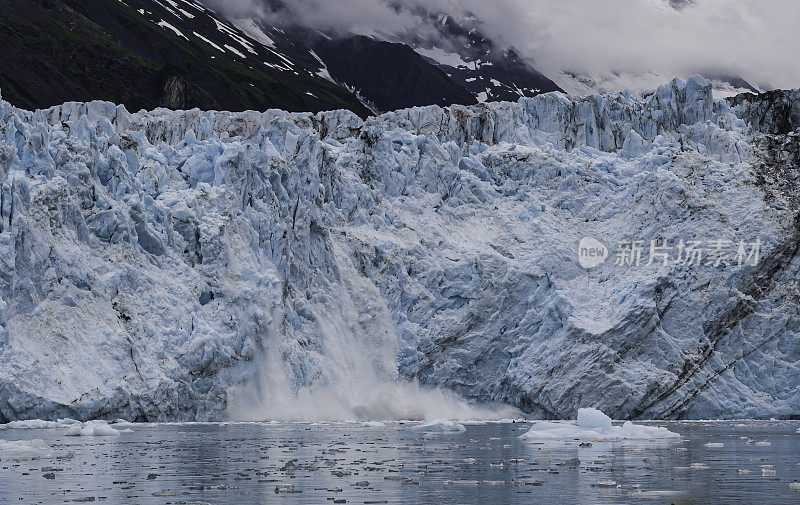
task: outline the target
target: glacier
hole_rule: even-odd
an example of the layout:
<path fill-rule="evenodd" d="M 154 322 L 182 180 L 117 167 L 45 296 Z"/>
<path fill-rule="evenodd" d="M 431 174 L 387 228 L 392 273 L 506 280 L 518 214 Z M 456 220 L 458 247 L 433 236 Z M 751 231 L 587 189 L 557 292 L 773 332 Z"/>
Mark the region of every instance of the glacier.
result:
<path fill-rule="evenodd" d="M 580 407 L 594 407 L 617 419 L 784 418 L 800 416 L 799 267 L 800 91 L 713 100 L 710 82 L 697 75 L 685 81 L 677 79 L 640 98 L 624 93 L 580 97 L 558 93 L 474 106 L 420 107 L 362 119 L 345 110 L 319 113 L 180 111 L 161 109 L 133 113 L 108 102 L 68 103 L 45 110 L 24 111 L 0 99 L 0 422 L 30 419 L 165 421 L 279 418 L 288 398 L 306 395 L 311 403 L 348 404 L 344 417 L 374 418 L 397 405 L 397 384 L 433 403 L 504 403 L 540 419 L 572 419 Z M 626 240 L 739 239 L 761 241 L 760 262 L 726 267 L 652 264 L 620 266 L 611 259 L 588 271 L 578 264 L 577 244 L 587 236 L 611 247 Z"/>

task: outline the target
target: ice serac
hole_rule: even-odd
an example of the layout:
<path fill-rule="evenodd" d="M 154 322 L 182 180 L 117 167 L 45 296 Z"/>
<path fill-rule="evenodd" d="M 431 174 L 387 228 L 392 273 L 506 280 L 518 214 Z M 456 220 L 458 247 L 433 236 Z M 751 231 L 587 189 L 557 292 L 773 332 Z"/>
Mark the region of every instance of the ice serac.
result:
<path fill-rule="evenodd" d="M 275 111 L 239 113 L 158 110 L 134 114 L 107 102 L 72 103 L 33 113 L 0 101 L 0 421 L 31 418 L 162 420 L 220 419 L 228 415 L 229 400 L 247 384 L 300 390 L 322 384 L 336 388 L 365 382 L 359 378 L 403 379 L 452 390 L 473 401 L 504 401 L 538 417 L 573 418 L 581 405 L 592 405 L 614 418 L 787 417 L 800 414 L 798 305 L 797 131 L 759 127 L 771 121 L 757 111 L 797 110 L 796 94 L 780 95 L 774 103 L 712 101 L 709 81 L 697 77 L 667 84 L 642 100 L 626 94 L 581 97 L 552 93 L 511 103 L 407 109 L 363 120 L 346 111 L 306 114 Z M 685 239 L 762 241 L 758 266 L 617 266 L 612 259 L 588 271 L 578 266 L 577 243 L 590 236 L 614 250 L 622 240 Z M 263 380 L 279 368 L 280 381 Z"/>

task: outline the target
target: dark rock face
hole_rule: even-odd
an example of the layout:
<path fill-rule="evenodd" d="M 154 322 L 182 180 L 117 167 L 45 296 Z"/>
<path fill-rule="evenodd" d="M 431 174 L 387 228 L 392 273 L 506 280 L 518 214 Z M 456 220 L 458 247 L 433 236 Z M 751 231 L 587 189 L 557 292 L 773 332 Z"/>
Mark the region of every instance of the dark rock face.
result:
<path fill-rule="evenodd" d="M 34 0 L 27 2 L 0 0 L 0 47 L 4 51 L 0 63 L 0 86 L 4 98 L 19 106 L 31 109 L 43 108 L 67 101 L 107 100 L 125 104 L 129 110 L 150 109 L 157 107 L 240 110 L 278 108 L 293 111 L 315 111 L 335 109 L 349 109 L 364 117 L 369 112 L 353 94 L 331 82 L 313 75 L 301 66 L 285 61 L 219 18 L 211 11 L 187 4 L 181 7 L 193 11 L 188 15 L 154 0 L 91 2 L 84 0 Z"/>
<path fill-rule="evenodd" d="M 313 48 L 325 63 L 331 75 L 335 80 L 355 89 L 380 111 L 400 109 L 421 105 L 476 104 L 477 100 L 461 86 L 452 81 L 443 71 L 431 65 L 411 48 L 402 44 L 374 40 L 361 35 L 332 40 L 323 39 Z"/>
<path fill-rule="evenodd" d="M 743 107 L 743 116 L 751 125 L 755 129 L 760 132 L 775 135 L 786 135 L 800 127 L 800 90 L 775 90 L 756 95 L 752 94 L 741 94 L 728 100 L 732 107 Z"/>
<path fill-rule="evenodd" d="M 517 101 L 521 96 L 528 97 L 552 91 L 562 91 L 559 86 L 541 73 L 512 49 L 498 45 L 468 19 L 455 20 L 443 14 L 432 12 L 420 12 L 422 23 L 419 27 L 404 32 L 367 37 L 333 31 L 325 33 L 291 22 L 284 25 L 275 20 L 252 19 L 247 21 L 269 37 L 279 52 L 320 75 L 327 76 L 349 89 L 357 90 L 359 96 L 378 113 L 412 106 L 459 104 L 471 104 L 481 101 Z M 273 10 L 283 10 L 282 2 L 274 2 Z"/>
<path fill-rule="evenodd" d="M 166 69 L 161 72 L 160 87 L 162 93 L 158 103 L 164 107 L 174 109 L 182 109 L 191 108 L 189 104 L 198 102 L 209 98 L 200 96 L 191 96 L 192 89 L 190 83 L 187 83 L 186 76 L 176 69 Z"/>
<path fill-rule="evenodd" d="M 520 58 L 518 54 L 512 50 L 502 51 L 502 56 L 496 57 L 488 61 L 489 65 L 480 65 L 476 63 L 474 65 L 455 67 L 441 64 L 437 65 L 448 74 L 455 81 L 462 84 L 475 96 L 480 96 L 485 93 L 485 98 L 489 101 L 516 101 L 522 96 L 530 97 L 543 93 L 555 91 L 563 91 L 557 84 L 536 70 Z"/>
<path fill-rule="evenodd" d="M 19 106 L 30 109 L 44 108 L 67 101 L 105 100 L 125 104 L 129 110 L 166 108 L 240 111 L 278 108 L 290 111 L 352 110 L 359 115 L 425 105 L 475 104 L 479 101 L 514 101 L 522 97 L 561 89 L 510 49 L 499 48 L 479 32 L 450 19 L 440 24 L 431 13 L 431 28 L 442 31 L 436 51 L 457 54 L 462 63 L 452 65 L 424 56 L 432 41 L 410 33 L 374 38 L 344 33 L 326 34 L 301 26 L 273 26 L 255 19 L 244 24 L 223 18 L 197 2 L 177 5 L 151 0 L 132 0 L 124 2 L 92 2 L 85 0 L 33 0 L 24 4 L 11 0 L 0 0 L 0 47 L 5 51 L 0 66 L 0 85 L 4 98 Z"/>
<path fill-rule="evenodd" d="M 432 37 L 425 34 L 407 34 L 403 37 L 405 42 L 421 50 L 435 48 L 444 52 L 457 54 L 462 61 L 457 65 L 431 59 L 429 61 L 441 69 L 456 82 L 462 85 L 474 96 L 487 101 L 517 101 L 521 96 L 528 97 L 553 91 L 563 91 L 556 83 L 538 71 L 512 48 L 502 47 L 482 32 L 480 24 L 466 19 L 457 20 L 447 15 L 434 13 L 429 15 L 431 29 L 436 30 L 438 36 Z"/>

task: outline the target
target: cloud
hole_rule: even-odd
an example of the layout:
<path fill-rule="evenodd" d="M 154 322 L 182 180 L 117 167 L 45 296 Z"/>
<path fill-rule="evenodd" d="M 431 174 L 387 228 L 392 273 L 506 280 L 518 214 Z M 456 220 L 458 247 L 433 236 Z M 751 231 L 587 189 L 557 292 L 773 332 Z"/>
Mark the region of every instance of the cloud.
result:
<path fill-rule="evenodd" d="M 209 0 L 227 13 L 248 11 L 268 18 L 277 16 L 312 27 L 366 33 L 429 29 L 429 25 L 419 14 L 424 9 L 461 17 L 473 14 L 481 22 L 481 30 L 494 40 L 515 47 L 538 68 L 546 73 L 565 69 L 577 72 L 619 71 L 640 72 L 650 71 L 662 75 L 680 75 L 700 71 L 738 74 L 760 87 L 800 88 L 800 64 L 795 60 L 800 52 L 800 32 L 796 26 L 800 13 L 800 3 L 795 0 L 696 0 L 690 5 L 677 11 L 665 0 L 290 0 L 281 9 L 275 0 Z"/>
<path fill-rule="evenodd" d="M 291 0 L 284 2 L 280 0 L 206 0 L 206 4 L 232 17 L 259 16 L 269 21 L 284 23 L 294 23 L 318 29 L 362 33 L 384 32 L 394 33 L 419 26 L 421 22 L 419 17 L 408 10 L 409 2 L 393 4 L 383 0 Z"/>
<path fill-rule="evenodd" d="M 492 23 L 489 31 L 496 33 L 528 55 L 536 58 L 549 68 L 570 68 L 580 71 L 651 71 L 663 75 L 677 75 L 700 71 L 737 73 L 759 85 L 770 87 L 800 87 L 800 66 L 793 61 L 800 50 L 800 32 L 795 28 L 800 15 L 800 3 L 793 0 L 698 0 L 694 5 L 678 11 L 653 0 L 531 0 L 514 2 L 519 9 L 515 22 L 502 31 L 499 19 L 488 17 L 487 23 Z"/>

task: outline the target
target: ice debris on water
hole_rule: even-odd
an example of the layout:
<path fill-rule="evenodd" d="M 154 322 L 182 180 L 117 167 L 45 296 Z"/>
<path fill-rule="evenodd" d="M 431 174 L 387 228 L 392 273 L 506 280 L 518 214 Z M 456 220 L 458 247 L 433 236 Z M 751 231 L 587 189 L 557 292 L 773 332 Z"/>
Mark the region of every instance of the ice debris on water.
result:
<path fill-rule="evenodd" d="M 274 493 L 278 494 L 283 493 L 291 494 L 294 493 L 298 493 L 303 492 L 294 488 L 296 487 L 292 484 L 278 484 L 274 489 Z"/>

